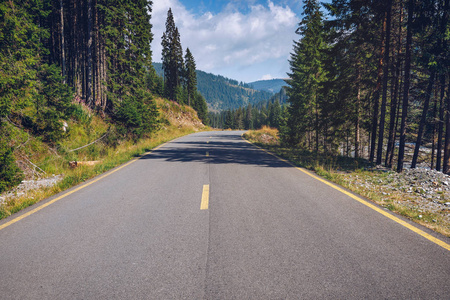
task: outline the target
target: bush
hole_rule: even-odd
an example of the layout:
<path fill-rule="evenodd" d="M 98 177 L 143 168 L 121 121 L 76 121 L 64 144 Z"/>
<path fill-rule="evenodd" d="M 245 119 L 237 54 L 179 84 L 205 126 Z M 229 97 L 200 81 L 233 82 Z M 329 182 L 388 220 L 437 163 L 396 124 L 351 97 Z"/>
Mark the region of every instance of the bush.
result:
<path fill-rule="evenodd" d="M 4 140 L 0 140 L 0 193 L 8 189 L 17 185 L 22 181 L 23 177 L 23 173 L 18 167 L 15 163 L 15 159 L 13 153 L 13 149 L 6 144 Z"/>

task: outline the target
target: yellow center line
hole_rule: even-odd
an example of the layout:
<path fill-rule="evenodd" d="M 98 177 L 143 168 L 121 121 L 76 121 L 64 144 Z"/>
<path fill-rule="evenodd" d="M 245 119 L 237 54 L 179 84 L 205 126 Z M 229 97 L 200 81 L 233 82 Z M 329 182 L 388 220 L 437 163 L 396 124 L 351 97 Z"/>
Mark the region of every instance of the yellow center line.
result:
<path fill-rule="evenodd" d="M 206 154 L 207 158 L 209 156 L 209 152 L 207 150 Z"/>
<path fill-rule="evenodd" d="M 200 209 L 202 210 L 206 210 L 208 209 L 209 201 L 209 184 L 207 185 L 203 185 L 203 188 L 201 202 Z"/>
<path fill-rule="evenodd" d="M 345 190 L 337 185 L 330 182 L 302 168 L 296 166 L 292 163 L 278 156 L 267 150 L 255 145 L 249 141 L 244 139 L 244 140 L 258 148 L 263 151 L 271 155 L 292 166 L 298 170 L 312 177 L 341 192 L 362 204 L 372 209 L 388 218 L 397 223 L 407 228 L 421 236 L 438 245 L 445 249 L 450 251 L 450 245 L 443 241 L 427 233 L 397 217 L 386 211 L 351 193 Z"/>
<path fill-rule="evenodd" d="M 27 217 L 62 199 L 93 184 L 106 177 L 135 162 L 144 156 L 149 154 L 154 151 L 167 144 L 167 142 L 156 147 L 150 151 L 145 153 L 138 157 L 133 159 L 130 161 L 103 175 L 76 188 L 60 196 L 59 196 L 52 200 L 43 204 L 28 212 L 15 218 L 10 221 L 0 225 L 0 230 L 1 230 Z"/>

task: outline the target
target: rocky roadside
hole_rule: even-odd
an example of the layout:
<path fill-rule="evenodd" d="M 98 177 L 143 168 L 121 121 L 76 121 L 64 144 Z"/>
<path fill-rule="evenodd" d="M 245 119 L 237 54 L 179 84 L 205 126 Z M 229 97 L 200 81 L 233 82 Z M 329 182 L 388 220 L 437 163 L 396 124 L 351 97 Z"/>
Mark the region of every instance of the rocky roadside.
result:
<path fill-rule="evenodd" d="M 450 237 L 450 176 L 428 168 L 425 163 L 414 169 L 408 168 L 406 162 L 404 170 L 401 174 L 383 167 L 373 167 L 367 166 L 357 170 L 339 169 L 339 166 L 334 166 L 328 175 L 336 182 L 390 210 L 394 211 L 427 227 Z M 261 129 L 257 131 L 249 131 L 244 137 L 255 143 L 265 146 L 275 145 L 279 143 L 277 135 L 270 131 Z M 288 159 L 292 159 L 292 153 L 279 153 L 276 148 L 274 152 Z M 408 151 L 407 155 L 412 156 L 412 151 Z M 295 162 L 295 154 L 293 159 Z"/>
<path fill-rule="evenodd" d="M 413 211 L 417 211 L 419 220 L 423 217 L 422 215 L 428 214 L 441 217 L 444 227 L 450 228 L 450 176 L 444 174 L 438 171 L 421 168 L 405 169 L 403 173 L 399 173 L 389 170 L 378 169 L 372 176 L 368 176 L 363 173 L 360 175 L 354 173 L 343 175 L 349 184 L 357 186 L 368 191 L 375 191 L 383 197 L 390 198 L 398 206 L 407 208 Z M 431 222 L 438 222 L 437 218 L 433 218 Z"/>
<path fill-rule="evenodd" d="M 42 178 L 34 180 L 24 180 L 16 187 L 9 191 L 5 192 L 0 195 L 0 206 L 7 201 L 13 200 L 13 199 L 21 197 L 32 191 L 42 188 L 48 188 L 53 186 L 63 179 L 63 175 L 55 175 L 46 178 Z"/>

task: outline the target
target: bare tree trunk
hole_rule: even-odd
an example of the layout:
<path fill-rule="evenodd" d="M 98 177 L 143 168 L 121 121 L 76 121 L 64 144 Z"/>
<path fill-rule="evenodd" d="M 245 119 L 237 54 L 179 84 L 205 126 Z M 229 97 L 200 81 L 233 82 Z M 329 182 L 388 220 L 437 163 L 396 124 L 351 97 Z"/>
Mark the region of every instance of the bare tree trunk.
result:
<path fill-rule="evenodd" d="M 441 89 L 441 93 L 439 102 L 440 104 L 439 113 L 438 134 L 437 152 L 436 163 L 436 170 L 439 171 L 441 170 L 442 158 L 442 146 L 444 123 L 444 117 L 445 107 L 444 103 L 445 87 L 446 80 L 445 79 L 445 75 L 441 75 L 440 78 Z"/>
<path fill-rule="evenodd" d="M 382 99 L 380 116 L 379 129 L 378 143 L 376 163 L 378 165 L 380 165 L 382 161 L 383 143 L 384 138 L 385 118 L 387 98 L 387 94 L 389 74 L 389 64 L 390 44 L 391 24 L 391 20 L 392 0 L 388 0 L 386 6 L 386 29 L 384 57 L 383 70 L 383 82 Z"/>
<path fill-rule="evenodd" d="M 448 174 L 450 170 L 450 98 L 448 94 L 449 90 L 447 92 L 446 106 L 447 110 L 446 115 L 446 126 L 445 139 L 444 152 L 443 173 Z M 449 84 L 450 86 L 450 82 L 449 80 Z"/>
<path fill-rule="evenodd" d="M 433 117 L 432 130 L 432 142 L 431 161 L 431 165 L 430 169 L 433 170 L 434 166 L 434 162 L 436 145 L 436 124 L 437 110 L 438 92 L 439 88 L 436 84 L 434 100 L 433 104 L 433 114 L 432 119 Z"/>
<path fill-rule="evenodd" d="M 370 154 L 369 161 L 373 162 L 375 155 L 376 142 L 377 138 L 378 121 L 379 105 L 380 91 L 382 82 L 383 68 L 383 62 L 385 45 L 385 41 L 384 36 L 385 38 L 386 24 L 386 16 L 383 21 L 382 31 L 381 38 L 380 53 L 378 65 L 377 78 L 377 82 L 373 97 L 374 101 L 373 107 L 372 124 L 372 129 Z"/>
<path fill-rule="evenodd" d="M 361 93 L 360 82 L 361 78 L 360 69 L 359 63 L 358 62 L 357 71 L 357 95 L 356 110 L 355 131 L 355 158 L 358 159 L 360 155 L 359 153 L 360 141 L 360 113 Z"/>
<path fill-rule="evenodd" d="M 429 104 L 433 88 L 434 81 L 435 75 L 435 71 L 433 70 L 430 75 L 429 80 L 428 86 L 426 92 L 425 99 L 422 116 L 420 121 L 418 134 L 417 136 L 416 143 L 412 160 L 411 167 L 411 168 L 415 168 L 417 163 L 418 156 L 421 142 L 424 128 L 426 123 L 426 117 L 428 112 Z"/>
<path fill-rule="evenodd" d="M 93 20 L 92 9 L 92 0 L 87 0 L 86 19 L 87 19 L 86 54 L 86 79 L 85 77 L 86 85 L 86 102 L 89 107 L 94 107 L 93 96 L 92 73 L 93 68 L 92 49 L 93 45 L 92 38 Z"/>
<path fill-rule="evenodd" d="M 393 141 L 394 141 L 393 147 L 391 151 L 391 154 L 389 158 L 389 164 L 391 167 L 392 168 L 395 151 L 395 143 L 398 130 L 398 128 L 400 121 L 400 110 L 402 103 L 402 99 L 400 93 L 398 98 L 397 105 L 397 113 L 395 118 L 394 135 Z M 401 89 L 403 86 L 403 77 L 401 77 L 401 80 L 399 85 L 399 89 Z"/>
<path fill-rule="evenodd" d="M 398 121 L 398 115 L 399 109 L 398 105 L 400 101 L 399 96 L 400 85 L 401 67 L 402 42 L 403 14 L 403 7 L 400 2 L 400 13 L 398 25 L 397 57 L 396 65 L 394 73 L 393 86 L 393 91 L 391 95 L 391 102 L 390 121 L 388 143 L 386 155 L 385 164 L 387 167 L 392 168 L 393 160 L 395 145 L 395 137 L 397 129 Z"/>
<path fill-rule="evenodd" d="M 447 108 L 446 115 L 446 130 L 445 139 L 444 152 L 443 173 L 448 174 L 450 170 L 450 115 L 449 117 L 450 111 L 450 87 L 447 91 L 446 108 Z M 448 30 L 447 24 L 449 17 L 449 0 L 445 0 L 443 7 L 443 14 L 442 18 L 440 31 L 441 37 L 440 41 L 442 46 L 442 54 L 448 53 L 447 43 L 447 39 L 444 38 L 446 30 Z M 442 99 L 444 98 L 445 90 L 445 73 L 443 73 L 441 79 L 442 86 L 441 95 Z M 447 69 L 447 75 L 448 73 L 448 67 Z M 450 86 L 450 79 L 449 84 Z"/>
<path fill-rule="evenodd" d="M 407 31 L 405 56 L 404 79 L 404 87 L 402 109 L 402 114 L 400 134 L 399 152 L 398 157 L 397 168 L 397 172 L 403 172 L 404 154 L 405 147 L 406 129 L 406 122 L 407 116 L 409 95 L 410 79 L 411 56 L 412 34 L 412 28 L 414 8 L 414 0 L 408 0 L 408 12 Z"/>
<path fill-rule="evenodd" d="M 61 68 L 63 80 L 63 84 L 67 83 L 66 82 L 65 54 L 65 49 L 64 30 L 64 17 L 63 0 L 60 0 L 60 19 L 61 43 Z"/>
<path fill-rule="evenodd" d="M 315 91 L 315 112 L 315 131 L 316 135 L 315 140 L 315 148 L 316 154 L 319 153 L 319 113 L 317 99 L 317 92 Z"/>

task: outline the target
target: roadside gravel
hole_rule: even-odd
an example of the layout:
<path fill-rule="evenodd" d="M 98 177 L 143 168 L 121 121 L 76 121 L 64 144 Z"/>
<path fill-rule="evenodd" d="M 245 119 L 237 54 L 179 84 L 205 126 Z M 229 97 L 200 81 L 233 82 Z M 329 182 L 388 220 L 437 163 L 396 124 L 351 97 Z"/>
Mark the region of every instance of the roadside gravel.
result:
<path fill-rule="evenodd" d="M 406 169 L 401 174 L 390 170 L 380 168 L 371 171 L 370 176 L 363 172 L 359 174 L 354 172 L 349 174 L 342 175 L 349 184 L 367 191 L 372 191 L 376 193 L 387 200 L 392 200 L 398 207 L 404 207 L 417 212 L 417 218 L 422 219 L 426 215 L 433 215 L 442 217 L 443 226 L 449 228 L 450 220 L 450 176 L 444 174 L 435 170 L 431 170 L 422 168 Z M 438 222 L 437 218 L 432 218 L 431 222 Z M 429 222 L 425 219 L 424 222 Z"/>
<path fill-rule="evenodd" d="M 42 178 L 34 180 L 24 180 L 16 187 L 0 195 L 0 205 L 7 201 L 24 196 L 29 192 L 42 188 L 48 188 L 53 186 L 63 179 L 63 175 L 53 175 L 46 178 Z"/>

